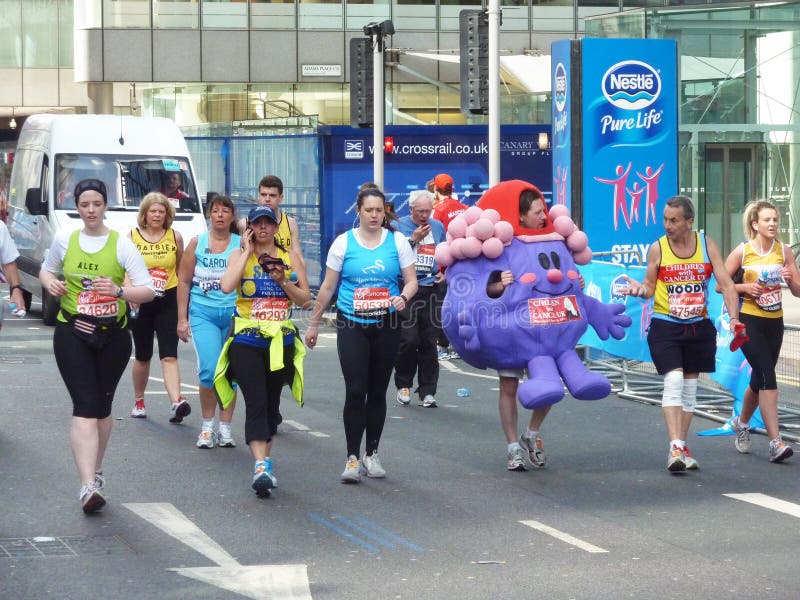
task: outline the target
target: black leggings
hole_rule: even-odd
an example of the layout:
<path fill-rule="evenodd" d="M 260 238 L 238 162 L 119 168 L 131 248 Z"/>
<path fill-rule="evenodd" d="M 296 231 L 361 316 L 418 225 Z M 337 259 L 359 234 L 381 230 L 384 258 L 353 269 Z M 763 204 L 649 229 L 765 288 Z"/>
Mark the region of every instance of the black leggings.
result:
<path fill-rule="evenodd" d="M 775 369 L 781 350 L 784 332 L 783 318 L 768 318 L 744 314 L 740 314 L 740 320 L 745 325 L 747 334 L 751 340 L 742 345 L 742 350 L 752 370 L 749 386 L 756 394 L 761 390 L 777 390 L 777 383 Z"/>
<path fill-rule="evenodd" d="M 151 360 L 153 352 L 154 333 L 158 340 L 159 354 L 159 359 L 172 358 L 177 358 L 178 339 L 177 334 L 177 287 L 166 290 L 163 297 L 157 297 L 152 301 L 141 305 L 137 318 L 132 320 L 132 328 L 135 347 L 135 357 L 137 361 L 147 362 Z"/>
<path fill-rule="evenodd" d="M 233 341 L 229 347 L 228 356 L 230 365 L 228 373 L 231 378 L 236 380 L 243 393 L 246 408 L 245 419 L 245 439 L 247 444 L 254 440 L 271 441 L 271 425 L 276 425 L 282 387 L 284 383 L 291 382 L 294 375 L 293 359 L 294 355 L 294 344 L 284 345 L 284 368 L 278 371 L 270 371 L 269 362 L 269 348 L 261 348 Z"/>
<path fill-rule="evenodd" d="M 108 344 L 100 350 L 93 350 L 73 333 L 71 325 L 66 323 L 57 323 L 53 339 L 54 354 L 58 368 L 73 402 L 73 416 L 82 418 L 103 419 L 110 415 L 115 390 L 129 362 L 132 346 L 130 333 L 124 329 L 115 329 Z"/>
<path fill-rule="evenodd" d="M 337 348 L 346 390 L 343 418 L 346 437 L 348 455 L 359 456 L 362 437 L 366 434 L 366 453 L 377 451 L 386 415 L 386 393 L 395 361 L 400 337 L 397 313 L 392 312 L 377 324 L 364 324 L 352 321 L 337 313 Z"/>

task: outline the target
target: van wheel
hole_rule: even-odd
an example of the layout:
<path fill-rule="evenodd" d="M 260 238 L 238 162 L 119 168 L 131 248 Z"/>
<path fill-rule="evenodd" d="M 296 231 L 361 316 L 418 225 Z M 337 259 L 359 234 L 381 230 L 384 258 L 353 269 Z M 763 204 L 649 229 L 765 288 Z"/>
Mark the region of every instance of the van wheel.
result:
<path fill-rule="evenodd" d="M 52 326 L 56 325 L 57 321 L 57 316 L 60 309 L 60 299 L 51 295 L 42 287 L 42 319 L 45 325 Z"/>

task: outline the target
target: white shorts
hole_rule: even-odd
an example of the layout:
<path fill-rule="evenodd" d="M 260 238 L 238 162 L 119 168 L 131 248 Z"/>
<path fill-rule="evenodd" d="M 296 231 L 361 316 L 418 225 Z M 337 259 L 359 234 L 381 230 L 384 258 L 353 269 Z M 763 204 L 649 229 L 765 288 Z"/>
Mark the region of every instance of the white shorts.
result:
<path fill-rule="evenodd" d="M 497 372 L 499 377 L 517 378 L 515 379 L 522 380 L 528 378 L 528 373 L 527 369 L 499 369 Z"/>

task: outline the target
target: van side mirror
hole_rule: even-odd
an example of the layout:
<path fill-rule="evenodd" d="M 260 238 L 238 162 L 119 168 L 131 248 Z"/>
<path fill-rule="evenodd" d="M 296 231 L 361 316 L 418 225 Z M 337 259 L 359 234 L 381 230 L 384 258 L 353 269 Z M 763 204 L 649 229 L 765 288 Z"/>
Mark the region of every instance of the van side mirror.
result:
<path fill-rule="evenodd" d="M 47 215 L 47 202 L 42 197 L 41 188 L 29 188 L 26 193 L 25 205 L 28 211 L 31 215 Z"/>

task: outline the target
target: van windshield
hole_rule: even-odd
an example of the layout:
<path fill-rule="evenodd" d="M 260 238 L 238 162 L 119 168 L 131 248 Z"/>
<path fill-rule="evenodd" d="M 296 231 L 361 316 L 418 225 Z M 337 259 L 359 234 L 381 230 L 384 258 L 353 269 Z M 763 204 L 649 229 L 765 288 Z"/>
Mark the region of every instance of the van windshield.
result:
<path fill-rule="evenodd" d="M 56 209 L 75 210 L 74 187 L 81 179 L 92 178 L 103 180 L 108 190 L 108 210 L 137 211 L 145 195 L 151 192 L 160 192 L 167 196 L 178 213 L 200 213 L 200 204 L 187 157 L 155 156 L 151 157 L 116 155 L 58 154 L 55 160 L 54 184 Z"/>

